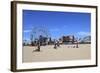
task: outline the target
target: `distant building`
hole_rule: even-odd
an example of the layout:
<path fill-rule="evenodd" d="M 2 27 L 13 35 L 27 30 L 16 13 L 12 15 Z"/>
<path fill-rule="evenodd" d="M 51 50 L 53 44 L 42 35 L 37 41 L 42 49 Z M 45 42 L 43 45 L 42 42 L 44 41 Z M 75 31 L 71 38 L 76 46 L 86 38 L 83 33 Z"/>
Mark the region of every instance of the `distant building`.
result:
<path fill-rule="evenodd" d="M 62 36 L 62 42 L 65 43 L 70 43 L 68 42 L 74 43 L 75 41 L 75 37 L 73 36 Z"/>

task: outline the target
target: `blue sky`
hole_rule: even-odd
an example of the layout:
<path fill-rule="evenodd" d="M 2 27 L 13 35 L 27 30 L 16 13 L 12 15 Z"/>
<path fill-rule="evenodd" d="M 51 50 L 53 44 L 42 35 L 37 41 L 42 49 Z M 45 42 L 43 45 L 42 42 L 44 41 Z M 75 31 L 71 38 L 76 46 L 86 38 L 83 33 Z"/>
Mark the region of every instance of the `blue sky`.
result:
<path fill-rule="evenodd" d="M 49 34 L 53 39 L 58 38 L 59 38 L 63 35 L 75 35 L 77 37 L 81 37 L 85 36 L 90 35 L 91 29 L 91 15 L 90 13 L 86 13 L 72 12 L 62 12 L 48 11 L 44 11 L 28 10 L 23 10 L 23 39 L 26 40 L 30 40 L 30 34 L 33 28 L 40 27 L 44 28 L 44 29 L 48 30 Z"/>

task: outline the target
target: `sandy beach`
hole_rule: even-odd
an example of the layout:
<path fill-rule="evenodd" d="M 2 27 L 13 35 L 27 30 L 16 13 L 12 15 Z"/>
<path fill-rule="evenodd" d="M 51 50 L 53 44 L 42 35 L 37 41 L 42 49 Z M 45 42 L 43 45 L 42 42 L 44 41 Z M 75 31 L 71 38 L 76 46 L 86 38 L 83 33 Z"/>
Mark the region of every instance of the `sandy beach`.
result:
<path fill-rule="evenodd" d="M 73 46 L 71 45 L 66 45 L 62 44 L 64 45 L 59 45 L 61 46 L 56 49 L 52 48 L 55 46 L 53 45 L 41 46 L 41 51 L 39 52 L 34 51 L 36 48 L 37 50 L 37 47 L 31 46 L 23 46 L 22 59 L 23 63 L 28 62 L 38 62 L 53 61 L 57 61 L 72 60 L 81 60 L 90 59 L 91 57 L 91 44 L 79 44 L 79 48 L 73 48 Z"/>

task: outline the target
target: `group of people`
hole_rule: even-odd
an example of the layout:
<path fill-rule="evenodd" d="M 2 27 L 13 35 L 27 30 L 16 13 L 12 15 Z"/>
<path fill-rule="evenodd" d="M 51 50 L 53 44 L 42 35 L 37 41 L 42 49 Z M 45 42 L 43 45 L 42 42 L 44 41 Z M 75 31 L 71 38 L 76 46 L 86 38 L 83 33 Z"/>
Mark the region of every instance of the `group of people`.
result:
<path fill-rule="evenodd" d="M 60 47 L 60 44 L 58 40 L 54 40 L 54 49 L 57 49 L 57 47 Z M 41 43 L 42 42 L 38 40 L 37 43 L 37 49 L 34 51 L 40 51 Z"/>
<path fill-rule="evenodd" d="M 54 49 L 58 49 L 56 48 L 60 47 L 60 45 L 59 41 L 55 39 L 54 42 Z M 41 41 L 38 40 L 37 43 L 37 49 L 34 51 L 38 51 L 39 53 L 41 45 Z M 74 44 L 76 45 L 72 48 L 78 48 L 78 41 L 77 40 Z"/>

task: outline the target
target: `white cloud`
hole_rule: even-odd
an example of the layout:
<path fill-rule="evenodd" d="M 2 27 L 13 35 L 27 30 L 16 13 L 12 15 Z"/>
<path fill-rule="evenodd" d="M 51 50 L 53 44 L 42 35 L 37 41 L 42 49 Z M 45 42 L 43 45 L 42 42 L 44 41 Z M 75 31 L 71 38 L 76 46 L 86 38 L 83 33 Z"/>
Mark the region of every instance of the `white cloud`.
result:
<path fill-rule="evenodd" d="M 85 36 L 83 35 L 87 36 L 91 35 L 90 32 L 82 32 L 84 31 L 76 33 L 81 36 Z"/>
<path fill-rule="evenodd" d="M 24 33 L 27 33 L 31 31 L 32 30 L 24 30 Z"/>

